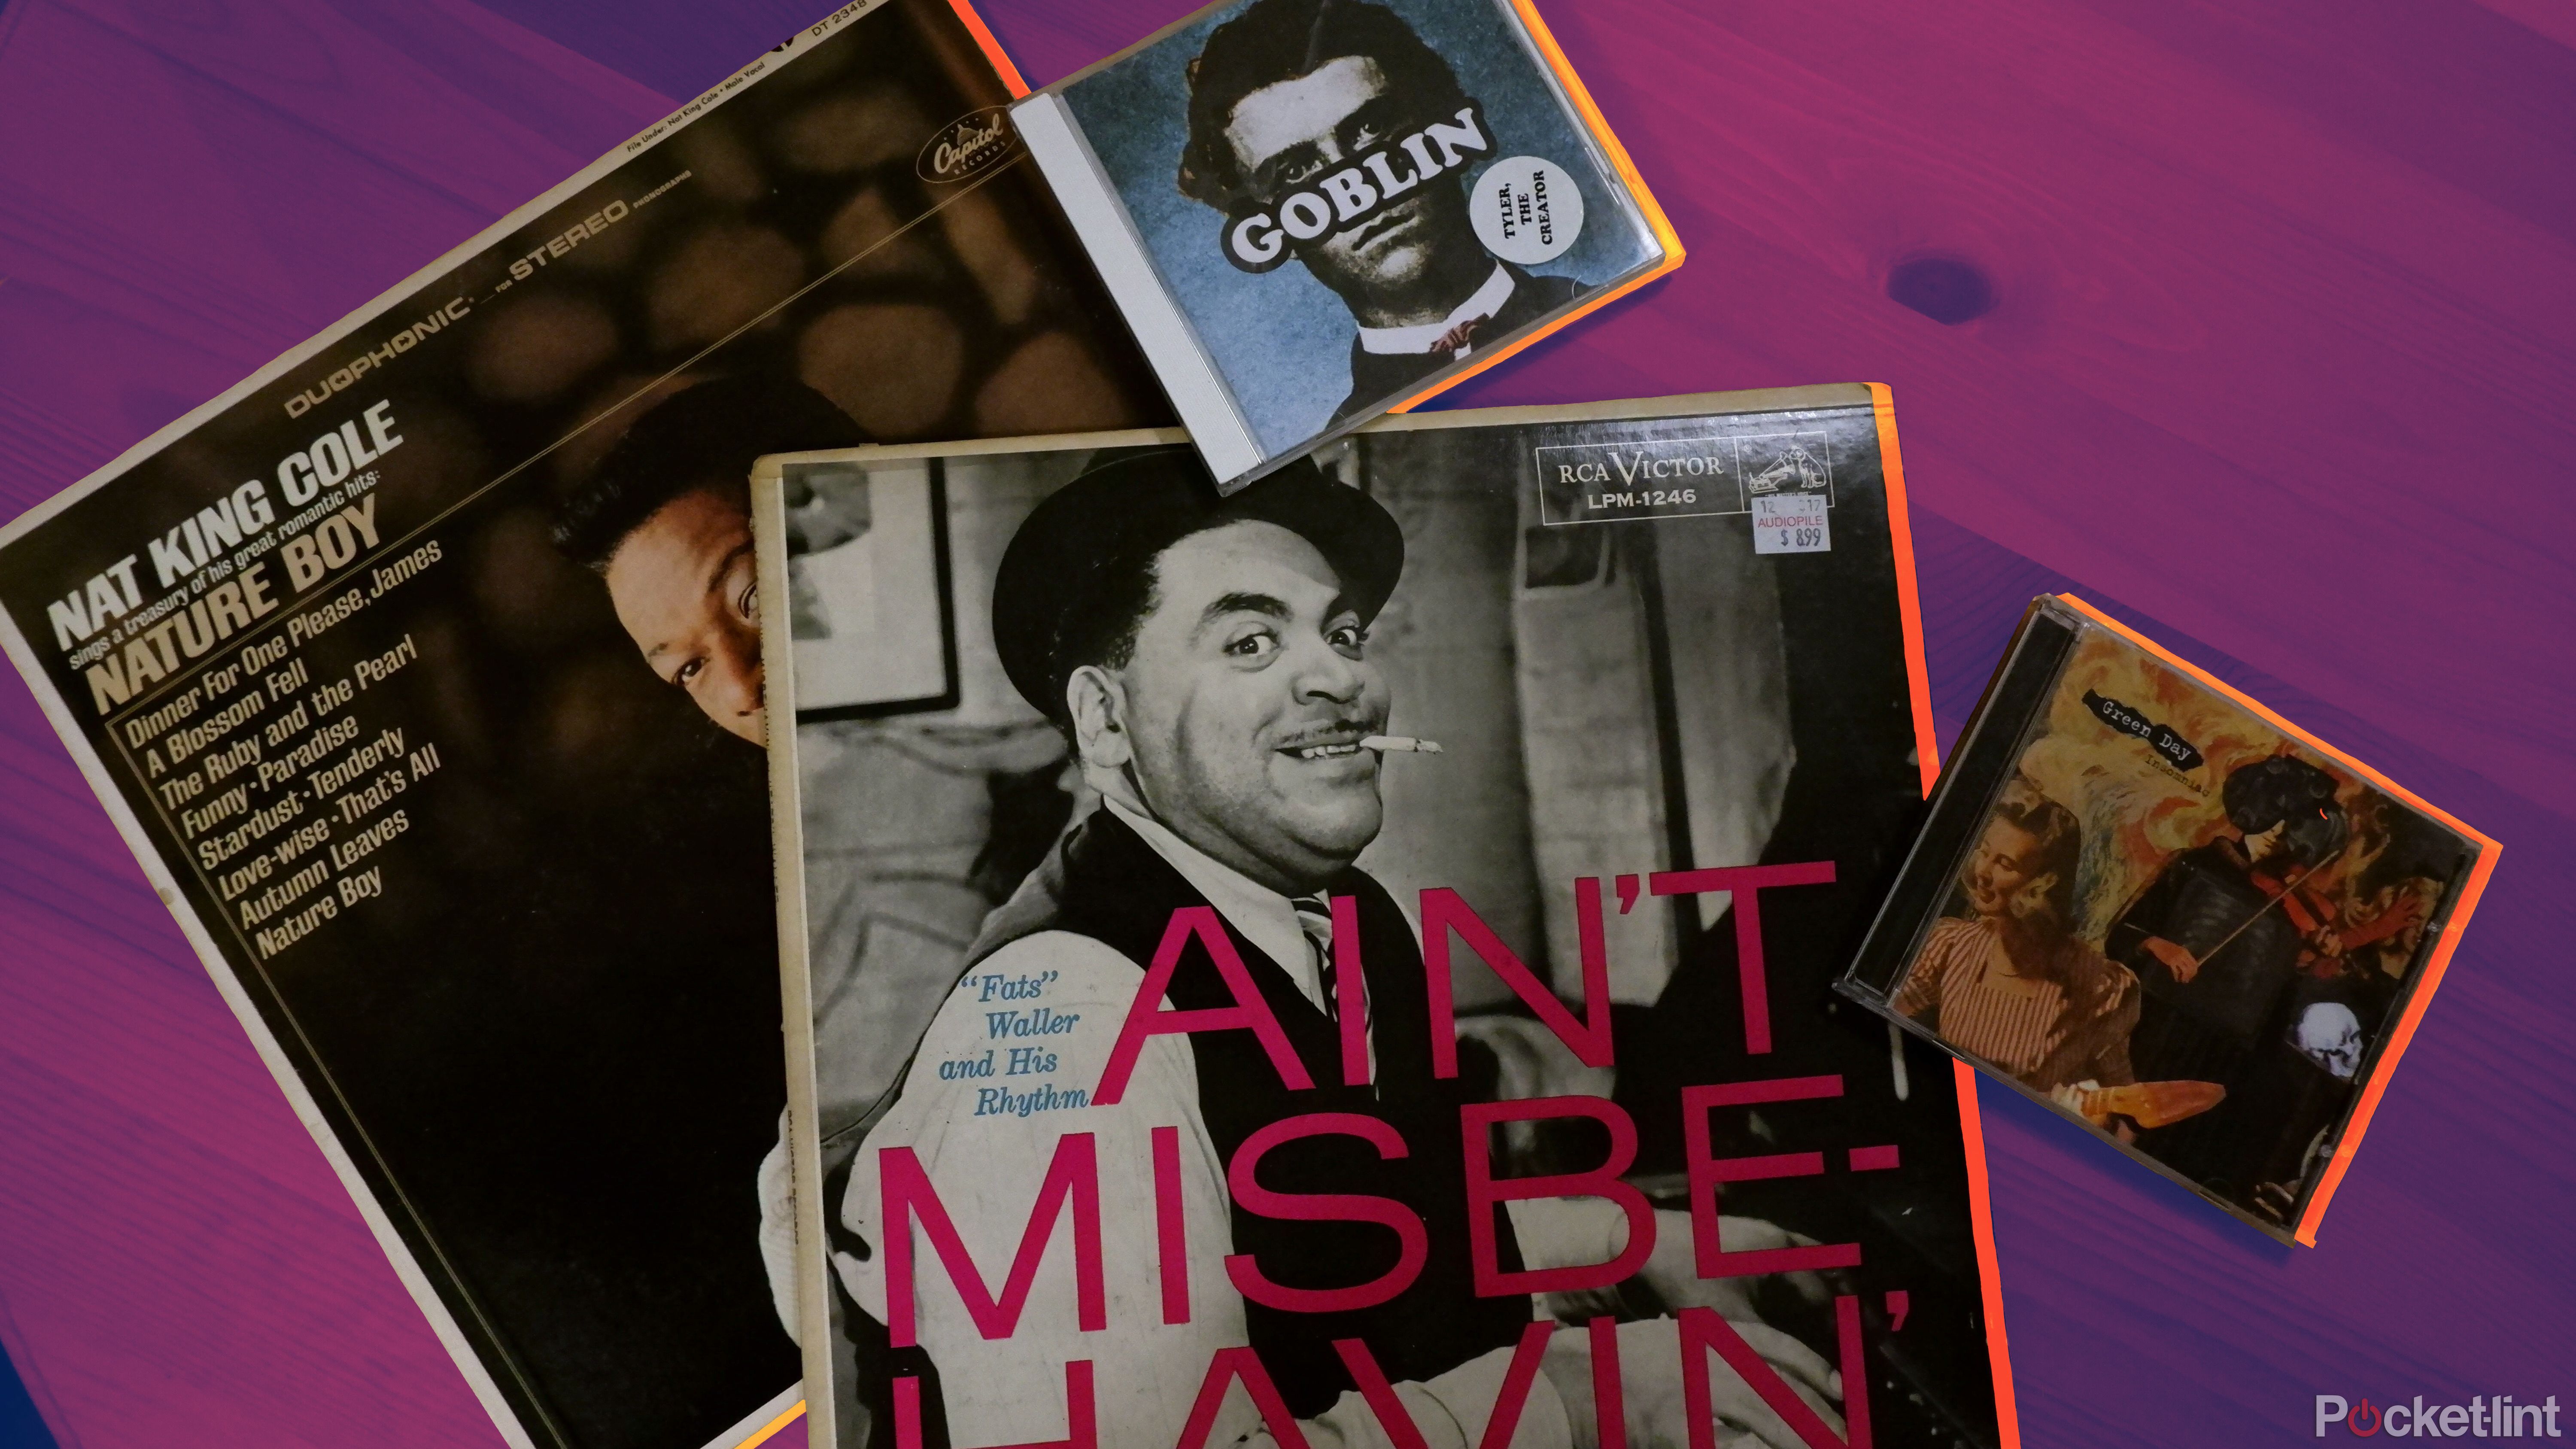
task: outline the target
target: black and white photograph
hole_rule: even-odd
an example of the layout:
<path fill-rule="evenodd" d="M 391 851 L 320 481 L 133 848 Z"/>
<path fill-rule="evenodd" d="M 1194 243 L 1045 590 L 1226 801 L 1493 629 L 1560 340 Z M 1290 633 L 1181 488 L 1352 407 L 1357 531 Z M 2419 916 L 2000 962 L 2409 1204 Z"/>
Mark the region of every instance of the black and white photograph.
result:
<path fill-rule="evenodd" d="M 1694 1415 L 1726 1444 L 1996 1445 L 1995 1324 L 1952 1064 L 1831 993 L 1923 797 L 1918 669 L 1904 648 L 1901 484 L 1881 467 L 1893 415 L 1858 386 L 1387 419 L 1226 496 L 1176 431 L 850 450 L 763 460 L 754 487 L 769 635 L 795 638 L 772 698 L 799 721 L 773 759 L 796 1118 L 795 1283 L 815 1440 L 843 1447 L 1059 1442 L 1079 1423 L 1104 1443 L 1596 1443 L 1614 1381 L 1628 1443 L 1685 1443 Z M 809 553 L 789 504 L 823 478 L 910 476 L 935 468 L 947 499 L 959 696 L 950 710 L 814 720 L 800 691 L 815 639 L 776 588 Z M 1744 440 L 1812 434 L 1832 461 L 1831 548 L 1768 547 L 1734 479 Z M 1629 518 L 1551 523 L 1538 484 L 1573 449 L 1637 476 L 1691 478 Z"/>
<path fill-rule="evenodd" d="M 803 654 L 799 718 L 844 717 L 946 707 L 956 703 L 953 614 L 948 606 L 944 492 L 938 464 L 928 460 L 914 472 L 801 469 L 786 504 L 787 528 L 798 544 L 786 577 L 795 637 Z"/>

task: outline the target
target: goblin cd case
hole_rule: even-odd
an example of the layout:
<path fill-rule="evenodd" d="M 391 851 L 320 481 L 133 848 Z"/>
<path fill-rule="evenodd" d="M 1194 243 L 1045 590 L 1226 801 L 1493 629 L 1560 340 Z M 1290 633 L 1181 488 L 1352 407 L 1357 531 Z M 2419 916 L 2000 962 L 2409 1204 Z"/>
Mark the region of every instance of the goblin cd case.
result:
<path fill-rule="evenodd" d="M 1536 14 L 1523 0 L 1225 0 L 1015 105 L 1013 116 L 1215 476 L 1229 490 L 1384 411 L 1402 411 L 1681 263 L 1679 241 Z"/>
<path fill-rule="evenodd" d="M 2498 844 L 2078 600 L 2036 599 L 1942 775 L 1927 824 L 1840 990 L 2075 1120 L 2275 1237 L 2309 1245 L 2499 853 Z"/>
<path fill-rule="evenodd" d="M 2014 1442 L 1970 1074 L 1832 996 L 1850 934 L 1910 839 L 1930 744 L 1893 409 L 1885 389 L 1849 386 L 1386 417 L 1223 498 L 1177 429 L 864 448 L 763 459 L 755 476 L 796 1184 L 767 1207 L 789 1215 L 814 1445 L 1075 1444 L 1535 1444 L 1619 1421 L 1582 1375 L 1563 1399 L 1531 1354 L 1585 1354 L 1610 1384 L 1709 1371 L 1725 1443 L 1989 1446 Z M 1708 1443 L 1679 1394 L 1643 1410 L 1629 1442 Z"/>

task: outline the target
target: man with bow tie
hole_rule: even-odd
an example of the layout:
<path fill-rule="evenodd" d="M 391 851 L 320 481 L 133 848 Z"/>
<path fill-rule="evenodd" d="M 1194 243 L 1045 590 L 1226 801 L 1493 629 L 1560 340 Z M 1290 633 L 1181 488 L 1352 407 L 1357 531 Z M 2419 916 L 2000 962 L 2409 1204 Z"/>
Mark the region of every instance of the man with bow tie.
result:
<path fill-rule="evenodd" d="M 1215 30 L 1190 68 L 1189 137 L 1178 175 L 1182 194 L 1229 214 L 1280 200 L 1424 127 L 1473 106 L 1448 63 L 1391 10 L 1360 0 L 1261 0 Z M 1352 388 L 1333 414 L 1334 421 L 1400 401 L 1436 372 L 1494 345 L 1588 290 L 1573 278 L 1537 275 L 1496 259 L 1479 239 L 1470 220 L 1463 167 L 1425 177 L 1363 218 L 1290 248 L 1314 278 L 1340 297 L 1358 324 L 1350 352 Z M 1378 174 L 1381 182 L 1419 172 L 1427 150 Z"/>
<path fill-rule="evenodd" d="M 1388 1444 L 1384 1401 L 1370 1404 L 1345 1345 L 1364 1343 L 1388 1392 L 1431 1446 L 1479 1443 L 1534 1311 L 1528 1293 L 1479 1294 L 1470 1252 L 1457 1080 L 1437 1077 L 1419 941 L 1392 897 L 1351 863 L 1380 833 L 1382 756 L 1360 743 L 1387 727 L 1394 700 L 1367 649 L 1367 628 L 1398 582 L 1405 541 L 1381 505 L 1301 461 L 1222 501 L 1186 449 L 1134 455 L 1094 470 L 1049 498 L 1022 525 L 1000 564 L 991 610 L 996 647 L 1015 687 L 1065 729 L 1101 804 L 987 923 L 963 974 L 830 1202 L 837 1280 L 873 1325 L 902 1321 L 931 1366 L 952 1444 L 1032 1444 L 1066 1437 L 1069 1362 L 1090 1361 L 1099 1444 Z M 1030 1208 L 1071 1134 L 1090 1134 L 1104 1271 L 1087 1290 L 1071 1233 L 1048 1236 L 1006 1332 L 962 1293 L 936 1236 L 903 1218 L 913 1291 L 889 1303 L 890 1175 L 935 1190 L 950 1235 L 989 1285 L 1037 1239 Z M 1608 1263 L 1627 1245 L 1627 1219 L 1605 1198 L 1508 1202 L 1493 1251 L 1502 1271 Z M 1598 1444 L 1589 1334 L 1557 1331 L 1524 1389 L 1514 1446 Z M 1682 1444 L 1681 1352 L 1668 1318 L 1618 1329 L 1630 1445 Z M 1739 1330 L 1826 1417 L 1840 1388 L 1824 1361 L 1790 1338 L 1748 1321 Z M 1687 1214 L 1663 1213 L 1643 1278 L 1670 1303 L 1696 1298 Z M 1710 1362 L 1717 1417 L 1781 1449 L 1799 1442 L 1730 1368 Z M 1253 1029 L 1122 1032 L 1137 1009 L 1239 1014 Z M 1367 1194 L 1420 1228 L 1297 1212 L 1321 1194 Z M 1362 984 L 1336 978 L 1332 923 L 1337 898 L 1355 927 Z M 1728 1244 L 1788 1241 L 1766 1224 L 1727 1219 Z M 1260 1372 L 1224 1383 L 1210 1365 L 1248 1346 Z M 1181 921 L 1221 935 L 1170 952 Z M 1353 1295 L 1351 1285 L 1402 1279 L 1398 1292 Z M 1149 976 L 1167 983 L 1160 1004 L 1139 994 Z M 1328 1113 L 1337 1131 L 1290 1131 Z"/>

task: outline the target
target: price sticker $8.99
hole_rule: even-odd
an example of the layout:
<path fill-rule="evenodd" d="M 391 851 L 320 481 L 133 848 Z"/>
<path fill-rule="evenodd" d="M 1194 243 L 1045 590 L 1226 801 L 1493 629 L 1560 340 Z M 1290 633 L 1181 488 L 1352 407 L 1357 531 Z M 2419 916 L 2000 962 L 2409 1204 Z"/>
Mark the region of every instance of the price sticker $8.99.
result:
<path fill-rule="evenodd" d="M 1831 546 L 1827 496 L 1821 492 L 1798 491 L 1756 495 L 1751 501 L 1755 552 L 1761 554 L 1829 551 Z"/>

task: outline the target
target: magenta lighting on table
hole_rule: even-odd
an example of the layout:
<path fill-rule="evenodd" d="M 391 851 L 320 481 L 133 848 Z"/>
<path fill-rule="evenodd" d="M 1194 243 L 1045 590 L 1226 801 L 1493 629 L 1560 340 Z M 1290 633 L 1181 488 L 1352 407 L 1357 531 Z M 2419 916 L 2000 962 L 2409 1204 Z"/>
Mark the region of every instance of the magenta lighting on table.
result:
<path fill-rule="evenodd" d="M 2562 400 L 2576 380 L 2576 28 L 2531 0 L 2270 1 L 2231 7 L 2053 0 L 1981 8 L 1597 0 L 1548 11 L 1554 33 L 1694 251 L 1694 264 L 1443 399 L 1474 407 L 1875 376 L 1903 392 L 1933 722 L 1951 740 L 2032 595 L 2071 590 L 2513 845 L 2313 1250 L 2276 1248 L 2009 1093 L 1984 1093 L 1994 1212 L 2025 1443 L 2096 1446 L 2309 1442 L 2330 1407 L 2566 1403 L 2564 1344 L 2576 1338 L 2563 1133 L 2576 1010 L 2554 978 L 2575 922 L 2552 884 L 2576 867 L 2576 779 L 2566 738 L 2576 647 L 2544 603 L 2576 593 L 2562 463 L 2576 443 Z M 0 43 L 0 511 L 27 510 L 821 17 L 821 6 L 438 0 L 385 8 L 255 0 L 211 10 L 9 0 Z M 28 695 L 0 704 L 0 1340 L 60 1443 L 83 1446 L 503 1442 Z M 696 1198 L 723 1253 L 740 1253 L 758 1204 L 732 1170 L 776 1140 L 775 1102 L 735 1102 L 741 1128 L 710 1171 L 639 1172 L 661 1101 L 568 1144 L 645 1216 Z M 987 15 L 1033 81 L 1052 81 L 1184 15 L 1187 5 L 1001 3 Z M 589 601 L 496 654 L 634 668 L 634 646 Z M 538 1244 L 618 1283 L 629 1255 L 670 1246 L 575 1214 L 580 1231 Z M 699 751 L 727 742 L 648 678 L 629 697 L 658 739 Z M 756 814 L 652 823 L 744 858 L 761 850 Z M 785 1364 L 770 1303 L 737 1300 L 726 1350 Z M 613 1002 L 687 984 L 621 963 L 574 982 Z M 745 1043 L 777 1023 L 750 999 L 691 1023 Z"/>

